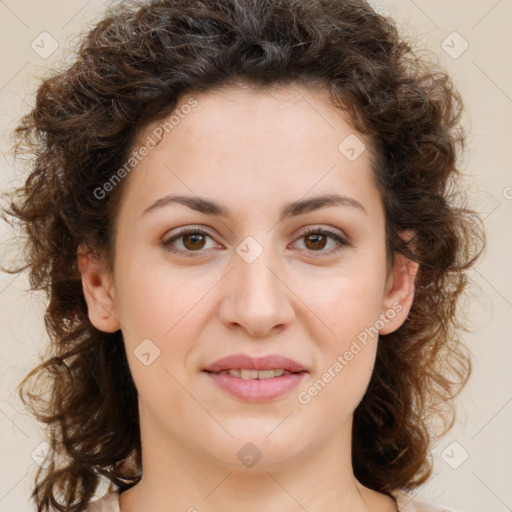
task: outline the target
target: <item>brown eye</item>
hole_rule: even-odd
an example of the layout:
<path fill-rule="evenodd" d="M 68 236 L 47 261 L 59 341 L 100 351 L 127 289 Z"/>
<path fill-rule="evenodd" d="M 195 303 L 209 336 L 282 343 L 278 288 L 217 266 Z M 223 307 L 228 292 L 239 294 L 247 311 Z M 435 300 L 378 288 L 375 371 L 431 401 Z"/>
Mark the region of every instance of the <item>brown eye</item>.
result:
<path fill-rule="evenodd" d="M 177 233 L 165 240 L 161 242 L 162 246 L 171 253 L 179 253 L 185 256 L 201 255 L 208 249 L 207 245 L 208 239 L 214 241 L 212 236 L 207 232 L 198 228 L 188 228 Z M 324 255 L 328 255 L 337 252 L 341 247 L 350 245 L 347 241 L 337 233 L 327 230 L 319 228 L 314 228 L 303 234 L 298 240 L 304 241 L 305 251 L 312 253 L 319 253 L 319 256 Z M 329 240 L 334 241 L 333 245 L 329 247 Z"/>
<path fill-rule="evenodd" d="M 350 243 L 338 234 L 329 230 L 318 228 L 313 228 L 302 234 L 299 240 L 304 242 L 305 249 L 309 252 L 313 252 L 319 253 L 319 256 L 324 255 L 328 255 L 337 252 L 341 247 L 350 245 L 348 244 Z M 331 247 L 328 247 L 329 240 L 335 241 Z"/>
<path fill-rule="evenodd" d="M 205 249 L 209 249 L 206 246 L 208 239 L 213 240 L 212 236 L 207 232 L 198 228 L 186 229 L 179 232 L 167 239 L 161 242 L 163 247 L 167 250 L 174 253 L 180 253 L 186 255 L 193 255 L 193 253 L 201 253 Z"/>
<path fill-rule="evenodd" d="M 315 233 L 310 235 L 305 236 L 306 244 L 307 248 L 313 250 L 322 250 L 326 246 L 327 240 L 327 236 L 323 234 L 319 233 Z"/>
<path fill-rule="evenodd" d="M 198 250 L 202 249 L 205 244 L 205 235 L 201 233 L 195 233 L 191 234 L 182 236 L 183 240 L 183 244 L 187 249 L 192 250 Z"/>

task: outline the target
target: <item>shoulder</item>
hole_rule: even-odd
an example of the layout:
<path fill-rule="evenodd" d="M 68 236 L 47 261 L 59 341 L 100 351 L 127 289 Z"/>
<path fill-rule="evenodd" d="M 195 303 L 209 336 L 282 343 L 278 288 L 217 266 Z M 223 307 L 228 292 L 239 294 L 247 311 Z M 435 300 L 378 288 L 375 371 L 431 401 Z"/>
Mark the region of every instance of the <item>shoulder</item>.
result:
<path fill-rule="evenodd" d="M 459 512 L 451 508 L 444 506 L 436 505 L 414 499 L 406 492 L 393 493 L 398 505 L 399 512 Z M 90 503 L 85 512 L 120 512 L 119 499 L 119 491 L 114 491 L 100 499 Z"/>
<path fill-rule="evenodd" d="M 115 491 L 106 495 L 100 499 L 90 503 L 85 511 L 86 512 L 120 512 L 119 497 L 119 491 Z"/>
<path fill-rule="evenodd" d="M 440 505 L 437 505 L 414 499 L 408 492 L 394 492 L 393 494 L 397 502 L 399 512 L 459 512 L 452 508 Z"/>

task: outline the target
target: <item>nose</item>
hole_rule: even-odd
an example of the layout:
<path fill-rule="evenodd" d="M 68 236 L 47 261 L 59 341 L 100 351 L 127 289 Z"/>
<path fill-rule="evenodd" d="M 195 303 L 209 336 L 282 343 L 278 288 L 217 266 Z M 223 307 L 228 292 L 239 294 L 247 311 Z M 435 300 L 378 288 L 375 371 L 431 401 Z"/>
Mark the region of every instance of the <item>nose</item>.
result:
<path fill-rule="evenodd" d="M 235 254 L 236 261 L 234 268 L 229 272 L 225 284 L 226 288 L 220 309 L 220 316 L 223 323 L 230 329 L 243 329 L 252 336 L 259 338 L 273 336 L 284 329 L 293 322 L 296 314 L 293 305 L 294 295 L 286 278 L 285 271 L 272 254 L 270 249 L 265 249 L 254 261 L 246 260 Z"/>

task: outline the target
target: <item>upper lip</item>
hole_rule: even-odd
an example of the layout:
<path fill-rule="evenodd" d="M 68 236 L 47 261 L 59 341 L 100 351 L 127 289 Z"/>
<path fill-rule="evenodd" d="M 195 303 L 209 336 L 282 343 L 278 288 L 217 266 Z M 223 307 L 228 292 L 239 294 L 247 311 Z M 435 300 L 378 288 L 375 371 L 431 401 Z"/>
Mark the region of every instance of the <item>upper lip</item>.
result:
<path fill-rule="evenodd" d="M 301 364 L 289 358 L 276 354 L 272 354 L 262 357 L 253 357 L 243 354 L 236 354 L 219 359 L 203 369 L 205 371 L 218 373 L 225 370 L 236 369 L 246 369 L 264 371 L 262 370 L 281 369 L 293 372 L 298 372 L 307 371 Z"/>

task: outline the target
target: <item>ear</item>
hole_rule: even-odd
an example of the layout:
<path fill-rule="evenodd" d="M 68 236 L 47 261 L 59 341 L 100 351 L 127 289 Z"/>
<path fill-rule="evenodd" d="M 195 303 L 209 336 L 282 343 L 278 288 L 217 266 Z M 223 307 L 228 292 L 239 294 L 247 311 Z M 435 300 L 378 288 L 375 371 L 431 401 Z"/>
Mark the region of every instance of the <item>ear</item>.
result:
<path fill-rule="evenodd" d="M 106 269 L 105 263 L 83 245 L 83 244 L 78 248 L 77 255 L 78 267 L 82 277 L 82 285 L 84 294 L 87 304 L 89 317 L 91 322 L 98 330 L 111 333 L 119 330 L 121 326 L 117 319 L 117 315 L 115 309 L 114 290 L 112 277 Z"/>
<path fill-rule="evenodd" d="M 388 279 L 383 304 L 383 308 L 382 313 L 385 317 L 384 325 L 379 331 L 380 335 L 388 334 L 397 330 L 405 321 L 408 315 L 413 302 L 415 289 L 415 279 L 420 265 L 401 254 L 396 254 L 392 271 Z"/>

